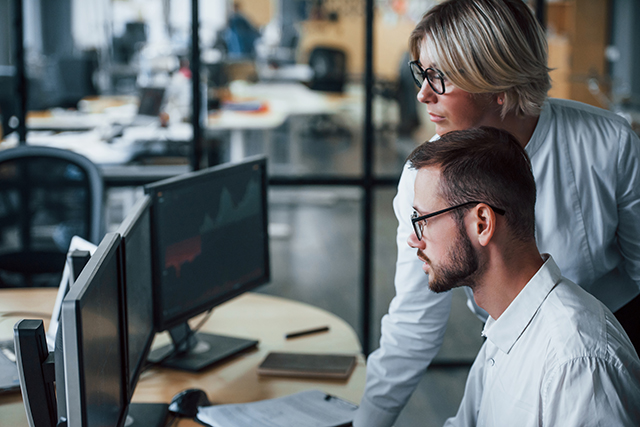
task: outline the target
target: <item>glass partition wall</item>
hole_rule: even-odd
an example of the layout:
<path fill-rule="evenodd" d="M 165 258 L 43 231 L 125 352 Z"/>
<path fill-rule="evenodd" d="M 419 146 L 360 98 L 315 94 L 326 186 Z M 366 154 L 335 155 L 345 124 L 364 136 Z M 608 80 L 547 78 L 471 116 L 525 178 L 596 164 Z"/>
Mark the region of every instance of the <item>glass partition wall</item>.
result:
<path fill-rule="evenodd" d="M 0 0 L 0 112 L 5 147 L 25 141 L 28 129 L 30 141 L 69 148 L 87 155 L 107 171 L 111 166 L 184 167 L 167 173 L 232 161 L 263 152 L 269 157 L 273 222 L 274 283 L 264 291 L 277 293 L 289 288 L 297 298 L 315 302 L 319 293 L 326 293 L 324 307 L 347 319 L 358 331 L 366 354 L 378 345 L 380 320 L 394 294 L 396 220 L 390 206 L 405 158 L 417 145 L 435 135 L 424 106 L 416 101 L 417 90 L 408 71 L 408 36 L 423 14 L 436 0 L 229 0 L 208 1 L 176 0 Z M 586 0 L 529 3 L 539 16 L 546 16 L 555 96 L 571 98 L 614 109 L 630 110 L 637 84 L 628 68 L 637 62 L 628 47 L 624 11 L 629 1 L 615 0 L 609 9 L 604 0 L 581 6 Z M 105 181 L 112 186 L 138 184 L 163 176 L 162 168 L 158 175 L 133 174 L 117 182 L 105 171 Z M 121 196 L 123 217 L 141 191 Z M 296 293 L 304 284 L 313 291 L 307 298 Z M 589 46 L 575 42 L 583 37 L 589 28 Z M 618 16 L 619 25 L 610 25 L 608 15 Z M 349 308 L 338 308 L 343 297 L 351 302 Z M 622 84 L 607 78 L 609 69 Z"/>

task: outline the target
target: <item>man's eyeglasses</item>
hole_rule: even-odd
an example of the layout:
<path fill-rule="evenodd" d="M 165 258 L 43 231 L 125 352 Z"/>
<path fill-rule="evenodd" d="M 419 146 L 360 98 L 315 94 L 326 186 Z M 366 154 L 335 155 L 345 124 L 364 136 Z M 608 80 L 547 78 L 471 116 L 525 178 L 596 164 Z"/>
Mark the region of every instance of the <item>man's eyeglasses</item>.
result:
<path fill-rule="evenodd" d="M 474 201 L 470 201 L 435 212 L 421 216 L 420 217 L 416 211 L 413 211 L 411 219 L 414 231 L 419 241 L 421 240 L 423 235 L 423 229 L 426 225 L 428 219 L 447 212 L 472 204 L 478 204 L 484 202 Z M 488 205 L 492 210 L 498 214 L 503 215 L 505 214 L 505 210 Z"/>
<path fill-rule="evenodd" d="M 426 78 L 430 87 L 436 94 L 441 95 L 445 93 L 444 75 L 441 71 L 434 68 L 423 69 L 418 60 L 408 62 L 415 84 L 421 89 Z"/>

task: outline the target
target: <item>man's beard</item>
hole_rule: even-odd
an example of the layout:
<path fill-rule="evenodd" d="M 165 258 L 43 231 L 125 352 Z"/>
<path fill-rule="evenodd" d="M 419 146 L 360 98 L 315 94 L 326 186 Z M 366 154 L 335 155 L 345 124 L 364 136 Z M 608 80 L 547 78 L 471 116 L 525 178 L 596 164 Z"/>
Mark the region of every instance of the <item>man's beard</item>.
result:
<path fill-rule="evenodd" d="M 483 270 L 480 265 L 479 255 L 472 245 L 470 240 L 463 227 L 459 227 L 458 235 L 448 255 L 447 263 L 443 265 L 435 265 L 430 263 L 429 288 L 436 293 L 446 292 L 456 287 L 464 286 L 468 286 L 473 289 L 476 285 L 476 280 Z"/>

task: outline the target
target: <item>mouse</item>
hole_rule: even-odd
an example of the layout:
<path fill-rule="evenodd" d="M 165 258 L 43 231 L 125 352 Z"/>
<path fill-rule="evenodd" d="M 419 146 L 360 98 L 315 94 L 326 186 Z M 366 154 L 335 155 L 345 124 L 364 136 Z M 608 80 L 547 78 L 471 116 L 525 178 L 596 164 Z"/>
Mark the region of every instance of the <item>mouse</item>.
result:
<path fill-rule="evenodd" d="M 180 416 L 192 418 L 196 416 L 198 411 L 198 406 L 209 406 L 210 402 L 206 394 L 202 389 L 188 389 L 178 393 L 173 398 L 169 406 L 168 410 L 173 413 Z"/>

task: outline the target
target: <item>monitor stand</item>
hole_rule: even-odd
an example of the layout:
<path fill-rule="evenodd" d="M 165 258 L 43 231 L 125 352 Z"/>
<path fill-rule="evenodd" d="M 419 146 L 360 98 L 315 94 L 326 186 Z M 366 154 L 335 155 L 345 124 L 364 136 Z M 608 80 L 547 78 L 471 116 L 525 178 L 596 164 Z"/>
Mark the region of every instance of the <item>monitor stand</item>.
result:
<path fill-rule="evenodd" d="M 158 363 L 162 366 L 180 370 L 195 372 L 199 371 L 213 364 L 227 359 L 243 351 L 255 348 L 259 341 L 228 336 L 200 333 L 194 334 L 186 322 L 176 327 L 168 330 L 173 343 L 150 352 L 149 362 Z M 179 350 L 173 355 L 169 356 L 177 346 Z"/>
<path fill-rule="evenodd" d="M 168 414 L 168 404 L 158 403 L 131 403 L 129 406 L 125 422 L 123 427 L 164 427 L 166 423 L 166 419 Z"/>

